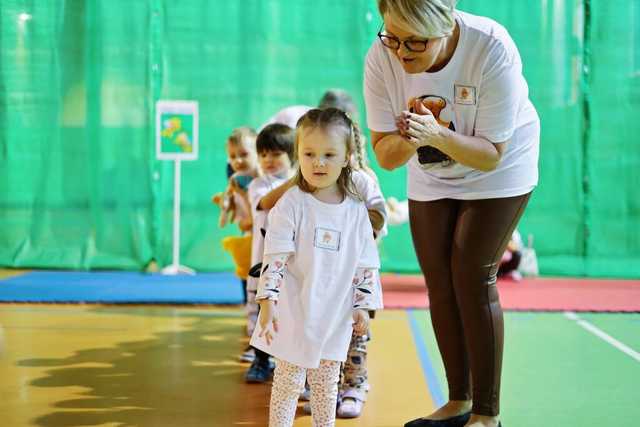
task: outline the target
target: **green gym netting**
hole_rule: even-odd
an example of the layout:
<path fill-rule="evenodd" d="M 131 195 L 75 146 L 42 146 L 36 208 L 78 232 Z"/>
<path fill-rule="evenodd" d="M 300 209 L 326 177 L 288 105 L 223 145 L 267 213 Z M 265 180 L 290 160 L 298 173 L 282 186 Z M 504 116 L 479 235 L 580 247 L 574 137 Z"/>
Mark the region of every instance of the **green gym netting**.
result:
<path fill-rule="evenodd" d="M 216 271 L 231 269 L 231 258 L 221 250 L 220 239 L 238 229 L 219 229 L 210 196 L 225 187 L 225 138 L 234 127 L 247 124 L 256 127 L 282 107 L 294 104 L 315 105 L 326 88 L 341 87 L 355 95 L 365 119 L 361 92 L 363 58 L 381 23 L 373 0 L 278 1 L 272 0 L 225 1 L 195 0 L 172 2 L 158 0 L 64 1 L 2 0 L 0 10 L 0 265 L 17 267 L 139 270 L 153 258 L 163 265 L 171 262 L 173 163 L 154 160 L 154 104 L 159 99 L 197 100 L 200 108 L 200 159 L 182 164 L 182 263 L 199 270 Z M 554 275 L 640 277 L 640 88 L 640 4 L 635 0 L 622 0 L 614 4 L 600 0 L 539 0 L 530 2 L 459 0 L 460 9 L 494 18 L 507 27 L 520 49 L 532 99 L 542 119 L 540 182 L 520 227 L 523 236 L 533 235 L 542 274 Z M 418 272 L 407 225 L 393 228 L 380 249 L 386 271 Z M 404 199 L 405 171 L 388 172 L 377 169 L 385 194 Z"/>

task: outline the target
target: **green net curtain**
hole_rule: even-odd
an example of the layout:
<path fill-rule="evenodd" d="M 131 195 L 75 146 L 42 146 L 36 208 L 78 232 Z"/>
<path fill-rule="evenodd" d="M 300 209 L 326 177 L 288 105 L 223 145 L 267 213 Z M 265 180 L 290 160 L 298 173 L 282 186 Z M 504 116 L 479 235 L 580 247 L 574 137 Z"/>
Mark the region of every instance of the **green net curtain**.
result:
<path fill-rule="evenodd" d="M 363 58 L 381 22 L 372 0 L 302 2 L 294 0 L 201 1 L 50 1 L 2 0 L 0 13 L 0 265 L 16 267 L 95 269 L 141 269 L 153 258 L 163 266 L 171 262 L 173 182 L 173 163 L 155 160 L 154 104 L 157 99 L 197 100 L 200 108 L 200 158 L 182 165 L 181 261 L 198 270 L 217 271 L 231 269 L 231 258 L 221 250 L 220 239 L 239 232 L 233 227 L 222 230 L 217 228 L 217 209 L 209 202 L 212 194 L 225 188 L 225 138 L 235 126 L 258 126 L 279 109 L 292 104 L 315 105 L 326 88 L 341 87 L 351 92 L 360 104 L 362 121 L 365 128 L 361 89 Z M 640 95 L 640 7 L 635 0 L 622 0 L 614 7 L 601 0 L 540 0 L 531 2 L 459 0 L 460 9 L 494 18 L 506 26 L 520 48 L 531 97 L 542 119 L 541 180 L 520 228 L 524 236 L 532 234 L 543 274 L 631 277 L 640 277 L 640 143 L 639 99 Z M 380 248 L 385 271 L 418 272 L 408 226 L 393 227 Z M 405 170 L 389 172 L 376 168 L 385 193 L 401 199 L 405 196 Z"/>

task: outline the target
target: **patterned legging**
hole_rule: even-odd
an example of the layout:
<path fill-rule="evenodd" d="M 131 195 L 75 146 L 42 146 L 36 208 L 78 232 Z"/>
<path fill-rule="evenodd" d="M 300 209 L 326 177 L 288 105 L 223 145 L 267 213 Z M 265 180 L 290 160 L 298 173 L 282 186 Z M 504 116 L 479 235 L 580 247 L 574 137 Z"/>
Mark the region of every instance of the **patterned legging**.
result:
<path fill-rule="evenodd" d="M 340 361 L 321 360 L 319 368 L 306 369 L 277 358 L 272 388 L 270 404 L 269 421 L 269 427 L 289 427 L 293 425 L 298 399 L 304 388 L 305 380 L 307 375 L 311 393 L 310 401 L 312 412 L 312 426 L 317 427 L 327 427 L 334 426 L 335 421 Z"/>
<path fill-rule="evenodd" d="M 346 362 L 345 361 L 342 373 L 342 380 L 340 383 L 340 388 L 341 394 L 349 390 L 349 397 L 355 398 L 356 397 L 362 401 L 366 400 L 366 393 L 368 385 L 367 360 L 368 335 L 358 335 L 354 332 L 351 339 Z"/>

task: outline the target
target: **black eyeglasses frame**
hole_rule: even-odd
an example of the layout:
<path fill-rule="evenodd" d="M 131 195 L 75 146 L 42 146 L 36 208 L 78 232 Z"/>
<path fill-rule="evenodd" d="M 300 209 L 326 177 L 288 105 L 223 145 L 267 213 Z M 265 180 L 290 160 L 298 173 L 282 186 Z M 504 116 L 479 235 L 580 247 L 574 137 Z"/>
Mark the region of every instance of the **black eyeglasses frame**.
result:
<path fill-rule="evenodd" d="M 416 53 L 421 53 L 426 51 L 428 44 L 431 39 L 411 40 L 405 40 L 401 41 L 398 37 L 388 35 L 382 33 L 384 25 L 383 23 L 377 33 L 377 35 L 381 43 L 386 47 L 390 49 L 397 50 L 402 43 L 408 51 Z M 419 43 L 425 46 L 421 49 L 415 49 L 410 46 L 409 43 Z M 384 39 L 390 40 L 394 40 L 396 44 L 395 46 L 386 44 Z"/>

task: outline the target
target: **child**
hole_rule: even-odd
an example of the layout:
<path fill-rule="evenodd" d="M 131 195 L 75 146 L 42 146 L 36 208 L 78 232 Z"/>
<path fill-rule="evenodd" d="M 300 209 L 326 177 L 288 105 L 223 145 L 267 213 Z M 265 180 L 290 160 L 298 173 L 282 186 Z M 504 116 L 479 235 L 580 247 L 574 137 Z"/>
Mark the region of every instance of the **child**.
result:
<path fill-rule="evenodd" d="M 342 367 L 337 415 L 341 418 L 352 418 L 360 416 L 369 388 L 367 369 L 367 363 L 368 343 L 370 339 L 370 332 L 364 334 L 354 333 L 351 340 L 347 359 Z M 377 239 L 387 235 L 386 224 L 387 213 L 385 203 L 375 174 L 368 165 L 365 141 L 363 136 L 354 122 L 354 138 L 351 139 L 350 156 L 353 182 L 356 190 L 362 197 L 368 210 L 369 218 Z M 351 96 L 345 91 L 341 89 L 330 89 L 325 92 L 319 103 L 319 108 L 337 108 L 347 113 L 350 119 L 357 117 L 357 109 Z M 266 196 L 261 200 L 267 209 L 272 207 L 286 190 L 295 185 L 292 179 Z M 378 288 L 380 297 L 376 308 L 382 308 L 382 292 L 378 276 L 375 281 Z M 306 402 L 302 409 L 307 413 L 311 413 L 311 406 Z M 301 398 L 308 401 L 309 391 L 307 387 Z M 370 315 L 372 319 L 376 313 L 372 311 Z"/>
<path fill-rule="evenodd" d="M 352 122 L 341 110 L 331 108 L 323 110 L 312 109 L 299 120 L 296 141 L 299 165 L 295 186 L 288 190 L 269 214 L 269 228 L 265 239 L 264 264 L 256 298 L 260 305 L 259 324 L 250 342 L 253 346 L 274 355 L 277 359 L 270 404 L 270 426 L 292 426 L 298 398 L 302 391 L 307 374 L 311 390 L 312 421 L 314 425 L 334 425 L 340 363 L 346 359 L 352 328 L 360 334 L 366 333 L 369 317 L 368 310 L 375 307 L 378 297 L 372 280 L 379 267 L 379 260 L 366 208 L 353 188 L 349 158 L 355 131 Z"/>
<path fill-rule="evenodd" d="M 258 175 L 258 166 L 255 148 L 256 140 L 256 132 L 248 127 L 240 127 L 233 130 L 226 142 L 225 148 L 228 156 L 228 162 L 233 173 L 229 178 L 227 188 L 223 194 L 219 193 L 212 197 L 212 201 L 221 208 L 220 225 L 222 227 L 231 222 L 237 222 L 239 228 L 243 234 L 242 236 L 229 236 L 222 240 L 223 248 L 232 254 L 236 268 L 236 275 L 242 280 L 244 301 L 247 302 L 247 276 L 250 265 L 251 251 L 251 238 L 252 220 L 249 201 L 246 189 L 250 181 Z M 240 361 L 251 362 L 254 357 L 253 349 L 247 348 L 240 356 Z M 247 322 L 247 335 L 251 336 L 256 323 L 249 318 Z"/>
<path fill-rule="evenodd" d="M 386 221 L 387 215 L 385 201 L 379 186 L 377 177 L 374 172 L 369 166 L 365 139 L 356 124 L 358 113 L 355 103 L 349 93 L 340 89 L 330 89 L 324 94 L 319 103 L 319 108 L 326 108 L 335 107 L 345 112 L 354 122 L 354 133 L 351 161 L 353 182 L 359 194 L 363 197 L 376 238 L 383 238 L 387 233 Z M 350 342 L 347 360 L 342 367 L 337 415 L 341 418 L 353 418 L 360 417 L 369 388 L 367 366 L 368 344 L 370 337 L 369 330 L 364 334 L 359 334 L 354 331 Z M 375 277 L 375 282 L 380 298 L 374 308 L 382 308 L 382 292 L 379 277 Z M 370 318 L 374 317 L 376 311 L 370 311 Z M 305 411 L 310 410 L 309 406 L 305 404 Z"/>
<path fill-rule="evenodd" d="M 284 124 L 274 123 L 266 126 L 258 135 L 256 143 L 256 148 L 262 175 L 251 182 L 248 188 L 248 193 L 253 220 L 251 265 L 256 266 L 262 262 L 265 230 L 267 229 L 267 216 L 268 210 L 263 208 L 260 202 L 263 197 L 291 177 L 294 152 L 295 130 Z M 267 353 L 256 349 L 254 359 L 245 376 L 246 383 L 264 383 L 271 377 L 272 367 Z M 247 277 L 247 312 L 254 325 L 258 315 L 258 305 L 255 299 L 257 288 L 258 279 L 254 277 Z M 260 269 L 258 265 L 258 273 Z"/>
<path fill-rule="evenodd" d="M 497 275 L 500 278 L 510 279 L 517 282 L 522 280 L 522 275 L 518 270 L 522 257 L 522 248 L 523 246 L 522 239 L 517 229 L 514 231 L 500 262 L 500 263 Z"/>
<path fill-rule="evenodd" d="M 212 197 L 212 201 L 221 208 L 220 227 L 224 227 L 228 223 L 237 221 L 240 230 L 244 232 L 251 230 L 251 219 L 249 206 L 246 197 L 246 190 L 250 181 L 258 175 L 258 166 L 255 148 L 256 132 L 250 127 L 240 127 L 233 130 L 225 145 L 228 157 L 228 164 L 233 172 L 229 179 L 227 188 L 224 193 L 217 193 Z"/>

